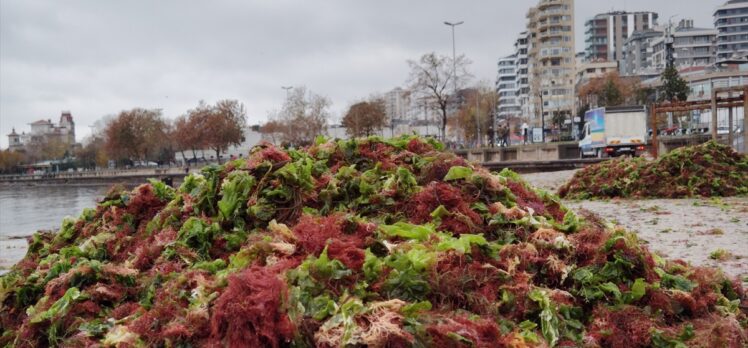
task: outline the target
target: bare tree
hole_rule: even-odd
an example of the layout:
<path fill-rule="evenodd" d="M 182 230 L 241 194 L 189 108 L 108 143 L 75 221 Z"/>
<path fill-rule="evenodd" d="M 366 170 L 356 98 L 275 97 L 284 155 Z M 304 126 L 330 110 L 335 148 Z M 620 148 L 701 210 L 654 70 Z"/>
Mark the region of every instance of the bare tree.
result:
<path fill-rule="evenodd" d="M 464 55 L 458 56 L 453 62 L 452 58 L 445 56 L 437 56 L 434 52 L 423 55 L 418 61 L 408 61 L 411 70 L 408 82 L 412 90 L 424 96 L 429 97 L 434 103 L 433 107 L 439 110 L 441 114 L 441 120 L 440 131 L 442 140 L 445 140 L 448 117 L 448 110 L 452 97 L 449 88 L 459 89 L 467 83 L 471 76 L 466 70 L 470 62 Z"/>
<path fill-rule="evenodd" d="M 369 136 L 373 135 L 387 125 L 387 116 L 385 112 L 384 99 L 371 99 L 373 100 L 359 102 L 351 106 L 342 121 L 342 125 L 346 128 L 346 132 L 353 137 Z"/>
<path fill-rule="evenodd" d="M 475 87 L 463 90 L 463 103 L 461 104 L 456 119 L 455 129 L 462 132 L 466 141 L 480 143 L 479 139 L 483 139 L 487 134 L 490 141 L 492 135 L 488 133 L 493 127 L 493 113 L 498 102 L 498 96 L 494 89 L 490 87 L 487 83 L 484 82 Z"/>
<path fill-rule="evenodd" d="M 301 87 L 296 87 L 291 91 L 280 112 L 269 115 L 270 120 L 280 123 L 279 129 L 281 133 L 281 137 L 282 141 L 295 145 L 302 145 L 311 144 L 317 136 L 323 134 L 326 126 L 329 114 L 328 110 L 331 104 L 328 98 L 313 93 L 303 86 Z"/>
<path fill-rule="evenodd" d="M 275 120 L 270 120 L 264 124 L 259 128 L 259 132 L 270 139 L 273 144 L 277 144 L 277 141 L 284 132 L 285 125 L 281 121 Z"/>

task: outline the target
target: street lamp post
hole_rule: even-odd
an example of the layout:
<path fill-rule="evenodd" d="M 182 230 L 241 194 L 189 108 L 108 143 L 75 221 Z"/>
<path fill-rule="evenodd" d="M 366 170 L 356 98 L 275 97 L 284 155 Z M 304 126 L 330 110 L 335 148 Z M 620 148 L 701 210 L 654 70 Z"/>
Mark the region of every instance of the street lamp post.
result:
<path fill-rule="evenodd" d="M 280 87 L 286 91 L 286 98 L 288 101 L 289 95 L 289 93 L 292 88 L 293 90 L 293 86 L 282 86 Z"/>
<path fill-rule="evenodd" d="M 457 89 L 456 72 L 456 55 L 455 34 L 455 27 L 464 23 L 464 21 L 462 21 L 454 23 L 446 21 L 445 20 L 444 24 L 450 26 L 452 30 L 453 55 L 453 87 L 456 94 Z"/>
<path fill-rule="evenodd" d="M 479 93 L 477 89 L 476 90 L 476 110 L 475 117 L 476 121 L 477 141 L 478 147 L 482 147 L 482 135 L 481 133 L 479 112 L 480 106 Z"/>
<path fill-rule="evenodd" d="M 455 27 L 464 23 L 464 21 L 460 21 L 455 23 L 446 21 L 445 20 L 444 24 L 450 26 L 452 30 L 453 57 L 453 77 L 452 75 L 453 82 L 454 96 L 457 97 L 457 87 L 456 66 L 456 56 L 455 33 Z M 446 129 L 443 135 L 442 133 L 442 141 L 446 141 Z M 457 121 L 459 129 L 459 118 Z"/>

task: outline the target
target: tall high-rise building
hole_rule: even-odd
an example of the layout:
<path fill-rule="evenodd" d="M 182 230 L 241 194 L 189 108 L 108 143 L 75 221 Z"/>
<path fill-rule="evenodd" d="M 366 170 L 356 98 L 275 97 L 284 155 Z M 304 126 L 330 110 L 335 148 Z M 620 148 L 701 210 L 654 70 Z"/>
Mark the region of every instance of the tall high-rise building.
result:
<path fill-rule="evenodd" d="M 552 117 L 558 115 L 569 117 L 574 114 L 574 83 L 576 71 L 575 64 L 574 10 L 574 0 L 540 0 L 537 6 L 530 9 L 527 14 L 529 39 L 528 56 L 528 65 L 531 103 L 535 104 L 534 114 L 529 120 L 534 126 L 549 125 Z"/>
<path fill-rule="evenodd" d="M 722 61 L 737 56 L 743 57 L 748 55 L 748 0 L 730 0 L 723 5 L 717 8 L 714 13 L 714 25 L 718 32 L 717 37 L 717 62 Z"/>
<path fill-rule="evenodd" d="M 386 116 L 390 120 L 405 120 L 409 105 L 410 92 L 399 87 L 397 87 L 385 93 L 383 98 Z"/>
<path fill-rule="evenodd" d="M 524 31 L 519 34 L 517 39 L 515 42 L 515 56 L 517 91 L 517 102 L 520 107 L 520 113 L 516 116 L 524 117 L 532 114 L 533 110 L 531 108 L 530 98 L 529 97 L 530 91 L 529 76 L 530 78 L 528 57 L 529 49 L 529 32 Z"/>
<path fill-rule="evenodd" d="M 519 116 L 521 112 L 521 108 L 517 100 L 518 88 L 517 78 L 516 55 L 511 55 L 498 60 L 498 75 L 496 83 L 496 89 L 498 96 L 498 119 L 508 119 L 512 117 Z"/>
<path fill-rule="evenodd" d="M 585 22 L 585 57 L 587 61 L 619 61 L 623 59 L 624 42 L 636 31 L 643 31 L 651 29 L 657 24 L 658 14 L 653 12 L 630 12 L 619 11 L 599 14 Z"/>

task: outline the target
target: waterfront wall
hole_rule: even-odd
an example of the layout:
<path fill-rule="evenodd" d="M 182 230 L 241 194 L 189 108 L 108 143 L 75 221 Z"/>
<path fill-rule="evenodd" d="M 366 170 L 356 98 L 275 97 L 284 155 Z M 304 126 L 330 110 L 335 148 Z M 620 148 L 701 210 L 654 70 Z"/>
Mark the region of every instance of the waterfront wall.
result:
<path fill-rule="evenodd" d="M 564 142 L 560 143 L 532 144 L 518 146 L 453 150 L 457 155 L 469 160 L 481 163 L 490 163 L 514 161 L 524 162 L 541 161 L 552 161 L 574 159 L 579 159 L 579 150 L 577 142 Z"/>
<path fill-rule="evenodd" d="M 192 168 L 187 169 L 174 167 L 176 168 L 150 168 L 128 169 L 111 169 L 92 171 L 31 174 L 0 175 L 0 184 L 10 185 L 37 184 L 48 184 L 52 185 L 61 184 L 84 185 L 127 184 L 137 184 L 142 183 L 151 178 L 170 180 L 176 185 L 181 182 L 188 173 L 198 169 Z"/>

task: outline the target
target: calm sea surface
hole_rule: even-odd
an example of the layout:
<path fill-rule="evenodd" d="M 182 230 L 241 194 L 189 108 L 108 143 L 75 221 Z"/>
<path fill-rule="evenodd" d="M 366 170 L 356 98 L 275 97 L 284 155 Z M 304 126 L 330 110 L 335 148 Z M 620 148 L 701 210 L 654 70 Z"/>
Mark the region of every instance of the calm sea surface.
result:
<path fill-rule="evenodd" d="M 38 230 L 58 229 L 63 218 L 67 216 L 77 217 L 84 208 L 94 207 L 97 200 L 105 194 L 109 186 L 0 186 L 0 240 L 10 237 L 31 235 Z"/>

